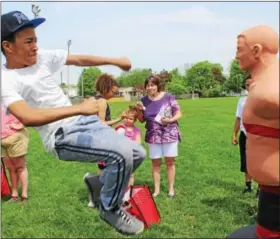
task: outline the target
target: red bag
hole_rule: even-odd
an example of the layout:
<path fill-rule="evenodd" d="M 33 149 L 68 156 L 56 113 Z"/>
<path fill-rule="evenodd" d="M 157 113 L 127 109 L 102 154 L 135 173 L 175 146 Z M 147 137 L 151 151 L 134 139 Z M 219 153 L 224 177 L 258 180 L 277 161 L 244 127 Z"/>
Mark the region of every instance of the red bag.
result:
<path fill-rule="evenodd" d="M 1 198 L 5 196 L 10 194 L 10 188 L 8 180 L 6 174 L 5 169 L 5 167 L 2 161 L 1 164 Z"/>
<path fill-rule="evenodd" d="M 148 186 L 144 185 L 137 185 L 135 186 L 130 186 L 127 190 L 124 197 L 124 202 L 123 207 L 126 211 L 135 216 L 145 224 L 145 228 L 147 228 L 152 224 L 156 224 L 160 222 L 160 215 L 156 205 L 154 199 Z"/>

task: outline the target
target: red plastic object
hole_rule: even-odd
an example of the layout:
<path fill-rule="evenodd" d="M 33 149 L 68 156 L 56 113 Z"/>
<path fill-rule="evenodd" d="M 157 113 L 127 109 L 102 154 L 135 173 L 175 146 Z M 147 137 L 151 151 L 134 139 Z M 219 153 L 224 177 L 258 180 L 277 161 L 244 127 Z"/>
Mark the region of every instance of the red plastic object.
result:
<path fill-rule="evenodd" d="M 5 171 L 3 163 L 1 163 L 1 197 L 3 197 L 10 194 L 10 189 L 9 184 Z"/>
<path fill-rule="evenodd" d="M 145 228 L 149 228 L 151 224 L 156 224 L 160 222 L 160 215 L 156 205 L 154 199 L 148 186 L 144 185 L 136 185 L 128 188 L 125 194 L 123 207 L 126 211 L 135 216 L 145 224 Z"/>

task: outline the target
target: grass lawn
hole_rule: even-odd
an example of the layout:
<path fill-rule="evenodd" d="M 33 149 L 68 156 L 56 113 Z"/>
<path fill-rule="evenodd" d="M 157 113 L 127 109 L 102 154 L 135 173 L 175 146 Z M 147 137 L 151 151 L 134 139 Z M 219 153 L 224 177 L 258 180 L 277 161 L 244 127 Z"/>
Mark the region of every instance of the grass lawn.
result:
<path fill-rule="evenodd" d="M 183 141 L 179 146 L 179 156 L 177 160 L 176 190 L 177 196 L 174 200 L 167 198 L 167 183 L 165 165 L 162 165 L 162 181 L 161 194 L 156 200 L 162 219 L 160 224 L 155 225 L 136 237 L 151 238 L 188 238 L 223 238 L 232 231 L 244 225 L 253 224 L 257 203 L 255 196 L 257 185 L 253 184 L 254 193 L 247 195 L 243 195 L 244 177 L 239 170 L 239 148 L 231 145 L 231 138 L 234 120 L 237 98 L 184 100 L 180 101 L 183 117 L 180 121 L 180 127 Z M 87 208 L 87 195 L 85 186 L 82 179 L 85 172 L 96 172 L 97 168 L 95 164 L 72 162 L 64 162 L 54 158 L 45 152 L 38 133 L 31 129 L 31 139 L 28 157 L 29 183 L 29 201 L 27 205 L 22 206 L 17 203 L 8 204 L 2 201 L 2 238 L 114 238 L 124 238 L 99 218 L 97 210 Z M 151 166 L 151 161 L 147 158 L 136 173 L 136 184 L 146 184 L 152 187 Z M 112 116 L 116 116 L 124 110 L 129 103 L 111 103 Z M 140 128 L 144 131 L 144 124 Z"/>

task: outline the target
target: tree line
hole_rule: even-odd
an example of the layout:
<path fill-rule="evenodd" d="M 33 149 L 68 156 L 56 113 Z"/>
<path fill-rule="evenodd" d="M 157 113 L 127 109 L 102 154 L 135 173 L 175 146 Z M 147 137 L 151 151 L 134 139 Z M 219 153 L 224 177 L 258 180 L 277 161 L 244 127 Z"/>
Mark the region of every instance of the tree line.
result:
<path fill-rule="evenodd" d="M 185 67 L 184 72 L 180 72 L 178 68 L 173 69 L 170 71 L 163 70 L 159 72 L 153 72 L 152 69 L 135 69 L 128 72 L 124 72 L 116 79 L 121 87 L 135 87 L 139 89 L 144 89 L 143 85 L 146 78 L 152 74 L 158 74 L 164 82 L 165 86 L 165 90 L 175 95 L 194 93 L 198 94 L 201 97 L 219 97 L 224 96 L 229 93 L 240 93 L 244 86 L 244 77 L 247 72 L 241 71 L 237 61 L 233 60 L 230 66 L 229 76 L 225 76 L 223 73 L 223 67 L 218 63 L 214 63 L 207 61 L 202 61 Z M 95 94 L 94 83 L 97 78 L 103 73 L 98 67 L 91 67 L 89 68 L 84 68 L 79 78 L 77 86 L 80 97 L 83 89 L 84 96 L 91 96 Z"/>

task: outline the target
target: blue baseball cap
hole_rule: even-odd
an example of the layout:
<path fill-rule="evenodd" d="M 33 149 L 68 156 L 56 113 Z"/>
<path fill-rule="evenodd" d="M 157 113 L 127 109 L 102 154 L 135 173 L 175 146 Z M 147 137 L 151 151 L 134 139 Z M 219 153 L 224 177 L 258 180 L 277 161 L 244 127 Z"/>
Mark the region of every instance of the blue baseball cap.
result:
<path fill-rule="evenodd" d="M 26 26 L 32 26 L 35 28 L 41 24 L 47 19 L 43 18 L 37 18 L 30 20 L 29 21 L 28 17 L 21 12 L 19 11 L 14 11 L 1 15 L 1 42 L 3 41 L 12 34 L 18 31 L 22 28 Z"/>

